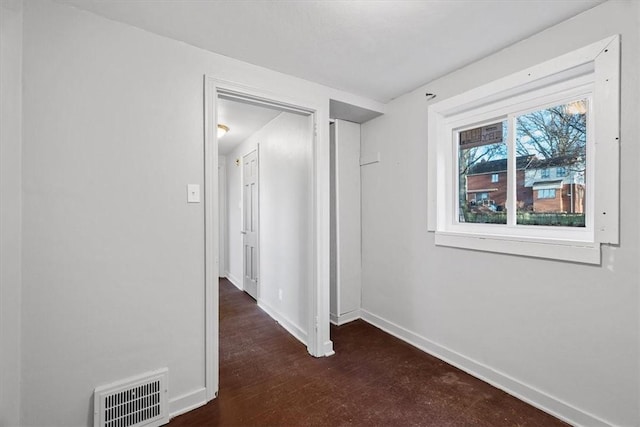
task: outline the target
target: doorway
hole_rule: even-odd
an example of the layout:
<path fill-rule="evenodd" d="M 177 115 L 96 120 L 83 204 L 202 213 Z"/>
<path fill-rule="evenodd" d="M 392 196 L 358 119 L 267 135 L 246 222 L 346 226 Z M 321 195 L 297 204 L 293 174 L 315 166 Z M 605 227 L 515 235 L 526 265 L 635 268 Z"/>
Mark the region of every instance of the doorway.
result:
<path fill-rule="evenodd" d="M 220 272 L 220 276 L 229 279 L 234 285 L 254 298 L 259 306 L 300 341 L 307 345 L 310 284 L 313 272 L 312 221 L 313 198 L 312 183 L 312 117 L 308 112 L 282 108 L 276 105 L 264 104 L 257 105 L 245 99 L 230 98 L 224 95 L 218 95 L 218 123 L 228 132 L 219 138 L 219 157 L 231 165 L 227 170 L 227 201 L 220 200 L 220 205 L 226 205 L 227 231 L 229 247 L 226 256 L 228 263 Z"/>
<path fill-rule="evenodd" d="M 218 196 L 220 211 L 219 216 L 220 228 L 221 248 L 219 256 L 219 276 L 227 279 L 239 289 L 248 293 L 258 302 L 259 270 L 259 170 L 258 166 L 259 160 L 260 131 L 280 114 L 279 110 L 223 97 L 217 97 L 217 121 L 227 131 L 218 138 L 218 163 L 225 166 L 225 175 L 219 177 L 220 182 L 224 181 L 224 188 L 220 188 Z"/>
<path fill-rule="evenodd" d="M 275 139 L 262 138 L 258 141 L 260 189 L 258 193 L 259 221 L 269 226 L 258 227 L 258 245 L 263 256 L 257 255 L 257 304 L 307 346 L 309 353 L 315 356 L 332 355 L 332 346 L 329 337 L 328 308 L 328 273 L 323 270 L 328 264 L 328 252 L 324 253 L 322 236 L 328 235 L 328 220 L 319 220 L 328 204 L 328 185 L 318 179 L 318 171 L 328 168 L 328 143 L 326 154 L 318 146 L 316 135 L 316 108 L 299 107 L 304 103 L 290 102 L 260 91 L 205 77 L 205 201 L 206 257 L 205 262 L 206 334 L 205 338 L 206 386 L 208 400 L 214 398 L 218 388 L 217 354 L 219 346 L 217 333 L 218 299 L 218 279 L 232 263 L 232 242 L 235 238 L 232 232 L 227 233 L 227 253 L 224 261 L 227 265 L 221 265 L 218 250 L 218 240 L 221 234 L 217 226 L 220 219 L 218 193 L 218 174 L 211 173 L 211 165 L 218 162 L 218 148 L 226 137 L 218 139 L 216 135 L 217 124 L 222 122 L 220 103 L 230 101 L 245 105 L 260 106 L 279 111 L 277 121 L 299 122 L 297 129 L 304 133 L 303 144 L 291 145 L 275 143 Z M 240 172 L 244 156 L 226 155 L 227 190 L 231 189 L 233 180 L 230 171 Z M 227 194 L 227 216 L 230 223 L 232 210 L 240 210 L 241 203 L 237 203 Z M 276 249 L 287 249 L 289 254 L 294 254 L 289 244 L 303 246 L 305 250 L 297 251 L 298 258 L 278 254 Z M 304 292 L 296 292 L 286 286 L 287 281 L 305 285 Z M 305 210 L 301 213 L 296 210 L 296 202 L 304 201 Z M 304 277 L 296 277 L 290 270 L 300 267 Z M 296 220 L 281 212 L 298 212 Z M 285 133 L 285 137 L 294 139 L 296 131 Z M 297 160 L 301 157 L 307 159 L 303 168 Z M 230 125 L 229 137 L 234 131 Z"/>

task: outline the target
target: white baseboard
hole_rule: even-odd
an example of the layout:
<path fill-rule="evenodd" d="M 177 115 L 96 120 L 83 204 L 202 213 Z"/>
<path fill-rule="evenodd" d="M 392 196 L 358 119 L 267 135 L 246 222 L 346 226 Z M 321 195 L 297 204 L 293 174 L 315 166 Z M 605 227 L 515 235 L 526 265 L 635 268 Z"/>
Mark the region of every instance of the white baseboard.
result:
<path fill-rule="evenodd" d="M 306 346 L 307 344 L 307 333 L 302 330 L 301 328 L 290 321 L 283 316 L 276 310 L 260 299 L 257 303 L 259 307 L 275 320 L 282 326 L 292 335 Z"/>
<path fill-rule="evenodd" d="M 330 313 L 330 322 L 335 325 L 339 326 L 339 316 L 335 315 L 334 313 Z"/>
<path fill-rule="evenodd" d="M 579 409 L 548 394 L 483 364 L 438 344 L 365 310 L 361 309 L 361 318 L 367 322 L 439 359 L 444 361 L 506 392 L 531 405 L 575 426 L 604 427 L 612 424 L 584 411 Z"/>
<path fill-rule="evenodd" d="M 326 341 L 323 345 L 323 350 L 321 354 L 325 357 L 331 356 L 335 354 L 335 352 L 333 348 L 333 343 L 330 339 L 329 341 Z"/>
<path fill-rule="evenodd" d="M 206 388 L 202 388 L 175 398 L 169 401 L 169 406 L 170 418 L 173 418 L 202 406 L 207 403 L 206 394 Z"/>
<path fill-rule="evenodd" d="M 235 286 L 240 290 L 243 290 L 242 281 L 241 281 L 228 272 L 226 272 L 226 278 Z"/>
<path fill-rule="evenodd" d="M 361 314 L 360 309 L 358 309 L 338 316 L 330 312 L 330 320 L 334 325 L 339 326 L 343 325 L 361 318 Z"/>

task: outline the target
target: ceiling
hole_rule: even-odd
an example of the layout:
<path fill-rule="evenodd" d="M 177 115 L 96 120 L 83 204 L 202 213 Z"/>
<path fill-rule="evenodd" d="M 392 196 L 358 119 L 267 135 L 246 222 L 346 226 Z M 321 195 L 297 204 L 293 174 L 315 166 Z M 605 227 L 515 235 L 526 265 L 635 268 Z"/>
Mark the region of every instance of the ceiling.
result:
<path fill-rule="evenodd" d="M 228 126 L 229 130 L 223 137 L 218 140 L 218 151 L 220 155 L 227 155 L 241 143 L 268 123 L 281 113 L 281 110 L 269 108 L 232 100 L 224 99 L 219 97 L 217 103 L 217 109 L 218 123 Z"/>
<path fill-rule="evenodd" d="M 379 101 L 386 102 L 446 74 L 521 40 L 598 4 L 603 0 L 397 0 L 393 1 L 337 0 L 330 1 L 260 0 L 135 0 L 55 0 L 61 3 L 70 4 L 114 20 L 119 21 L 217 53 Z"/>
<path fill-rule="evenodd" d="M 386 102 L 452 71 L 488 55 L 598 4 L 601 0 L 365 0 L 242 0 L 56 0 L 85 10 L 220 54 L 382 102 Z M 282 111 L 225 99 L 218 99 L 218 122 L 228 126 L 231 130 L 219 140 L 219 153 L 224 156 L 278 115 Z M 359 122 L 375 117 L 378 113 L 333 101 L 331 108 L 334 117 Z"/>

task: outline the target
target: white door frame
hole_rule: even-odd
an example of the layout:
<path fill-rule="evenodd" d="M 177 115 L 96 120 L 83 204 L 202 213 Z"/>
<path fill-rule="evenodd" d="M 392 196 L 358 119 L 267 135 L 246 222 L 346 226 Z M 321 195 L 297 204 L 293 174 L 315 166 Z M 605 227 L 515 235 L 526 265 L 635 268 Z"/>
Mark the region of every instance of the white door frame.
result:
<path fill-rule="evenodd" d="M 204 75 L 204 193 L 205 225 L 205 287 L 204 291 L 205 305 L 205 383 L 207 402 L 217 396 L 219 385 L 219 303 L 218 288 L 219 266 L 218 248 L 219 236 L 218 176 L 217 103 L 218 95 L 233 96 L 254 102 L 275 105 L 286 110 L 303 111 L 311 115 L 313 124 L 312 197 L 313 201 L 312 236 L 312 254 L 313 258 L 308 306 L 307 348 L 310 354 L 317 357 L 333 355 L 333 347 L 329 335 L 329 157 L 328 106 L 319 105 L 315 102 L 293 100 L 280 94 L 219 79 Z M 318 132 L 318 119 L 326 116 L 326 131 Z M 318 111 L 323 111 L 323 115 L 319 116 Z"/>

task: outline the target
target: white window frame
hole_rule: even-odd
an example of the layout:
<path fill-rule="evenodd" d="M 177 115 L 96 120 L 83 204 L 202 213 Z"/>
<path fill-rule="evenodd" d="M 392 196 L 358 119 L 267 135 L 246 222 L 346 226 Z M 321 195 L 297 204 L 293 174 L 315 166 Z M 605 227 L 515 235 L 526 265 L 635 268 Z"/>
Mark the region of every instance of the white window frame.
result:
<path fill-rule="evenodd" d="M 468 234 L 490 234 L 531 239 L 551 239 L 567 242 L 593 242 L 593 225 L 592 216 L 593 208 L 587 209 L 586 227 L 582 228 L 534 225 L 536 226 L 517 225 L 515 209 L 507 209 L 516 196 L 515 149 L 515 120 L 517 116 L 581 99 L 589 99 L 588 105 L 592 106 L 593 72 L 588 74 L 570 78 L 540 89 L 529 90 L 526 94 L 453 115 L 447 123 L 446 133 L 453 136 L 449 141 L 441 140 L 443 150 L 451 150 L 452 163 L 448 175 L 452 177 L 451 182 L 446 182 L 445 201 L 444 206 L 453 206 L 454 216 L 446 215 L 444 228 L 449 232 Z M 457 193 L 458 160 L 457 138 L 459 132 L 485 124 L 504 120 L 509 121 L 509 134 L 506 145 L 509 153 L 507 172 L 507 181 L 510 187 L 506 206 L 508 214 L 506 225 L 474 223 L 458 223 L 460 215 Z M 591 189 L 591 177 L 593 173 L 592 157 L 593 147 L 593 120 L 588 120 L 587 143 L 587 166 L 586 201 L 593 200 Z M 588 117 L 594 117 L 589 110 Z M 445 167 L 450 167 L 448 162 Z"/>
<path fill-rule="evenodd" d="M 497 173 L 492 173 L 491 179 L 491 183 L 498 183 L 499 181 L 499 174 Z"/>
<path fill-rule="evenodd" d="M 429 181 L 428 186 L 428 231 L 435 231 L 435 243 L 438 245 L 595 264 L 600 264 L 600 244 L 619 244 L 619 196 L 620 38 L 616 35 L 430 106 L 428 116 Z M 511 220 L 510 225 L 490 224 L 467 224 L 458 222 L 457 172 L 457 135 L 460 130 L 512 118 L 527 112 L 575 99 L 589 97 L 586 188 L 587 212 L 585 227 L 557 227 L 514 225 L 516 221 Z M 515 155 L 510 154 L 507 181 L 512 184 L 508 197 L 515 198 Z M 512 126 L 508 132 L 516 133 Z M 509 143 L 515 138 L 510 134 Z"/>

